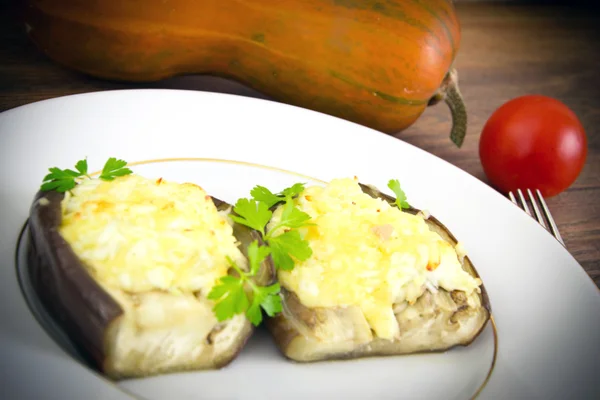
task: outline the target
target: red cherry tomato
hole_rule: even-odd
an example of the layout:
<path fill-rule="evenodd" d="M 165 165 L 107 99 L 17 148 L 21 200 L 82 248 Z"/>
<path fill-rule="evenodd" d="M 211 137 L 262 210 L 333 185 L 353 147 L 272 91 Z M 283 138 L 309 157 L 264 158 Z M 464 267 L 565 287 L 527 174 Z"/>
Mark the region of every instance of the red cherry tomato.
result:
<path fill-rule="evenodd" d="M 505 193 L 519 189 L 539 189 L 545 197 L 555 196 L 570 186 L 580 174 L 587 156 L 587 138 L 582 125 L 576 115 L 563 103 L 555 99 L 539 95 L 527 95 L 510 100 L 495 111 L 484 126 L 479 143 L 479 155 L 485 173 L 493 186 Z"/>

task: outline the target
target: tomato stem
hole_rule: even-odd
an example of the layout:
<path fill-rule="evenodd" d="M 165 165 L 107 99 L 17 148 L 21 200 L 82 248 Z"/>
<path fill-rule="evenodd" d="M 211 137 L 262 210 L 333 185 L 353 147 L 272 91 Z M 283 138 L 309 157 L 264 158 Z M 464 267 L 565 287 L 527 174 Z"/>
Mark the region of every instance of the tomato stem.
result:
<path fill-rule="evenodd" d="M 448 73 L 437 92 L 429 101 L 429 106 L 434 105 L 443 100 L 448 106 L 450 110 L 452 118 L 452 126 L 450 135 L 450 139 L 459 149 L 463 144 L 467 129 L 467 116 L 466 107 L 459 88 L 458 81 L 458 73 L 453 67 Z"/>

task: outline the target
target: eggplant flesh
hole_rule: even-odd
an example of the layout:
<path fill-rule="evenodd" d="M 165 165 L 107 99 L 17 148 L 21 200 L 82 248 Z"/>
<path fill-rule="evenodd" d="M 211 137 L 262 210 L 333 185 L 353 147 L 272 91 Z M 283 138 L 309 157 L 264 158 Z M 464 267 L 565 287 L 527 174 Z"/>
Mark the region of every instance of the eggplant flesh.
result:
<path fill-rule="evenodd" d="M 213 302 L 206 299 L 207 293 L 193 293 L 178 295 L 156 290 L 142 293 L 130 293 L 103 285 L 90 275 L 71 247 L 59 233 L 62 218 L 61 203 L 65 194 L 51 191 L 37 193 L 30 209 L 28 258 L 33 287 L 43 304 L 94 368 L 113 379 L 124 379 L 191 370 L 218 369 L 230 363 L 242 349 L 253 332 L 253 326 L 243 314 L 219 323 L 212 310 Z M 258 233 L 235 223 L 233 231 L 242 252 L 247 257 L 246 248 L 252 240 L 261 240 Z M 267 257 L 254 281 L 259 285 L 270 284 L 274 279 L 274 269 L 271 259 Z M 221 212 L 230 207 L 226 202 L 213 198 L 214 203 Z"/>
<path fill-rule="evenodd" d="M 456 346 L 466 346 L 473 342 L 486 326 L 491 314 L 490 302 L 485 288 L 482 283 L 479 292 L 475 291 L 468 295 L 460 290 L 449 292 L 440 288 L 435 293 L 428 290 L 413 304 L 405 302 L 393 305 L 394 312 L 400 331 L 400 337 L 393 340 L 382 339 L 375 336 L 362 312 L 357 306 L 317 308 L 309 308 L 303 305 L 296 294 L 282 286 L 281 293 L 283 309 L 281 314 L 267 320 L 266 324 L 278 348 L 286 358 L 299 362 L 310 362 L 378 356 L 385 356 L 444 351 Z M 455 246 L 459 243 L 449 230 L 433 216 L 427 216 L 425 220 L 429 228 L 437 233 L 446 241 Z M 362 191 L 374 198 L 380 198 L 395 206 L 395 199 L 381 192 L 372 186 L 361 184 Z M 479 278 L 478 274 L 467 255 L 461 259 L 462 268 L 474 277 Z M 413 214 L 419 214 L 420 210 L 411 207 L 403 211 Z"/>

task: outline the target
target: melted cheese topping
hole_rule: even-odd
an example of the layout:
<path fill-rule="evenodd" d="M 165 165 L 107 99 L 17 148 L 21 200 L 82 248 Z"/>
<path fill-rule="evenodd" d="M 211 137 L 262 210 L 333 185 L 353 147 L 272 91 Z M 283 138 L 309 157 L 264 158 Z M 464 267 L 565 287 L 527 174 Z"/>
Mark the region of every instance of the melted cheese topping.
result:
<path fill-rule="evenodd" d="M 430 230 L 422 216 L 415 216 L 391 206 L 386 202 L 363 193 L 356 179 L 335 179 L 325 187 L 314 186 L 306 188 L 294 202 L 299 208 L 310 215 L 315 226 L 300 229 L 301 236 L 309 242 L 314 254 L 304 262 L 298 262 L 292 271 L 277 271 L 280 283 L 297 294 L 301 302 L 309 308 L 358 305 L 376 335 L 382 338 L 392 339 L 399 336 L 399 327 L 393 311 L 393 305 L 406 301 L 413 304 L 427 289 L 434 291 L 440 287 L 449 291 L 460 290 L 470 293 L 482 283 L 462 269 L 456 250 L 438 234 Z M 274 226 L 281 218 L 282 206 L 275 211 L 269 227 Z"/>
<path fill-rule="evenodd" d="M 228 273 L 227 255 L 245 269 L 246 261 L 238 247 L 227 217 L 218 211 L 211 199 L 201 187 L 189 183 L 181 184 L 158 180 L 151 180 L 135 175 L 129 175 L 109 181 L 96 179 L 84 180 L 66 195 L 62 203 L 62 221 L 60 232 L 92 275 L 99 283 L 131 292 L 143 292 L 157 289 L 177 293 L 195 292 L 200 291 L 208 293 L 218 278 Z"/>

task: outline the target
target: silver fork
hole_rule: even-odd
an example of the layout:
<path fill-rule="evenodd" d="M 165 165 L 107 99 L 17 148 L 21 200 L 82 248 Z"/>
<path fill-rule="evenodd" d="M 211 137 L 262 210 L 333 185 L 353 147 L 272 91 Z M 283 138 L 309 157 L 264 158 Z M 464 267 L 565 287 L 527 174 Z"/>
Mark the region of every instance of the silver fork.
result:
<path fill-rule="evenodd" d="M 536 189 L 536 195 L 535 197 L 530 189 L 526 189 L 527 194 L 534 211 L 535 217 L 540 224 L 547 230 L 548 230 L 545 220 L 547 220 L 550 226 L 550 231 L 557 240 L 564 246 L 565 245 L 553 218 L 545 201 L 540 191 Z M 534 217 L 530 210 L 528 203 L 521 189 L 517 189 L 517 193 L 518 201 L 512 191 L 508 193 L 509 197 L 513 203 L 522 208 L 529 216 Z M 538 206 L 538 201 L 541 206 L 543 211 L 543 216 Z"/>

